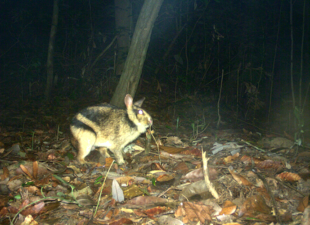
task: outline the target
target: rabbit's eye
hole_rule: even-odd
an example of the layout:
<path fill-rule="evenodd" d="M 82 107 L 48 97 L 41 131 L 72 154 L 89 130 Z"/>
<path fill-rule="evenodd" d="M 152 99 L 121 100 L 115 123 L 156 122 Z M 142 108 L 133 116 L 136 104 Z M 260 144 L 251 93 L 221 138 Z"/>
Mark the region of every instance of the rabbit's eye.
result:
<path fill-rule="evenodd" d="M 140 111 L 139 109 L 138 114 L 143 115 L 143 111 L 141 109 Z"/>

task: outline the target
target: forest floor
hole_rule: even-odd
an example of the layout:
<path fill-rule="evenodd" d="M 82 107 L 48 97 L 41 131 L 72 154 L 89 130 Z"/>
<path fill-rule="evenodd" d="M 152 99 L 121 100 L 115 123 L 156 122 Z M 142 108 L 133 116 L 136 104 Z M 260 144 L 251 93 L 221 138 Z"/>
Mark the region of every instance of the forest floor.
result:
<path fill-rule="evenodd" d="M 144 152 L 146 138 L 144 134 L 133 143 L 134 152 L 124 154 L 126 164 L 120 167 L 116 164 L 113 157 L 104 159 L 98 156 L 98 151 L 94 151 L 86 158 L 92 166 L 81 165 L 75 160 L 77 153 L 70 143 L 69 123 L 73 115 L 81 109 L 94 103 L 80 100 L 78 104 L 64 99 L 53 105 L 41 106 L 37 102 L 26 103 L 22 108 L 13 106 L 1 112 L 0 131 L 0 224 L 162 224 L 170 225 L 183 224 L 310 224 L 310 209 L 308 205 L 310 189 L 310 162 L 309 140 L 305 139 L 298 149 L 293 136 L 290 132 L 271 133 L 237 119 L 230 109 L 217 108 L 217 102 L 206 97 L 186 96 L 176 99 L 172 96 L 149 95 L 142 107 L 153 117 L 153 138 L 149 155 Z M 218 120 L 220 112 L 221 121 Z"/>

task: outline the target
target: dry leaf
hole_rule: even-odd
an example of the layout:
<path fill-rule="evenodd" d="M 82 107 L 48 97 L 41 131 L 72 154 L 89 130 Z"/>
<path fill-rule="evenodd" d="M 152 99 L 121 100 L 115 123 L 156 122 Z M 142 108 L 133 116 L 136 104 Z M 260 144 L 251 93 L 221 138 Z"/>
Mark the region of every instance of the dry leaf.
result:
<path fill-rule="evenodd" d="M 40 180 L 38 180 L 38 179 L 34 181 L 34 183 L 36 186 L 40 186 L 47 185 L 49 182 L 52 176 L 51 174 L 46 176 L 42 179 Z"/>
<path fill-rule="evenodd" d="M 180 154 L 185 155 L 189 155 L 197 157 L 200 157 L 201 159 L 201 151 L 197 149 L 193 149 L 189 150 L 191 149 L 186 149 L 186 150 L 181 152 Z"/>
<path fill-rule="evenodd" d="M 198 181 L 186 186 L 182 191 L 179 196 L 179 200 L 182 201 L 191 197 L 195 195 L 199 195 L 205 193 L 203 194 L 208 194 L 209 192 L 210 197 L 212 196 L 206 184 L 205 180 L 202 180 Z M 215 188 L 217 188 L 217 185 L 215 185 Z"/>
<path fill-rule="evenodd" d="M 9 212 L 8 207 L 3 207 L 0 211 L 0 217 L 2 218 L 6 216 Z"/>
<path fill-rule="evenodd" d="M 159 170 L 166 171 L 166 169 L 159 163 L 152 163 L 151 165 L 151 169 L 154 170 Z"/>
<path fill-rule="evenodd" d="M 239 157 L 239 153 L 234 154 L 233 156 L 229 156 L 225 158 L 224 157 L 224 161 L 226 164 L 231 163 L 236 159 Z"/>
<path fill-rule="evenodd" d="M 123 191 L 120 187 L 119 183 L 114 179 L 113 178 L 112 187 L 112 197 L 118 202 L 123 202 L 124 200 L 124 195 Z"/>
<path fill-rule="evenodd" d="M 114 220 L 113 222 L 109 222 L 109 225 L 116 225 L 129 224 L 133 224 L 135 223 L 131 220 L 127 218 L 122 218 L 118 220 Z"/>
<path fill-rule="evenodd" d="M 135 197 L 143 195 L 144 193 L 139 186 L 135 185 L 133 185 L 129 187 L 124 190 L 124 195 L 126 199 L 131 199 Z"/>
<path fill-rule="evenodd" d="M 253 184 L 245 178 L 244 177 L 240 175 L 235 173 L 233 170 L 229 169 L 228 169 L 231 174 L 232 174 L 233 178 L 237 181 L 239 185 L 252 186 L 253 186 Z"/>
<path fill-rule="evenodd" d="M 30 193 L 32 194 L 41 196 L 42 195 L 40 189 L 35 186 L 31 186 L 27 187 L 24 187 L 24 189 L 25 189 Z"/>
<path fill-rule="evenodd" d="M 308 206 L 309 202 L 309 196 L 304 196 L 306 197 L 303 197 L 299 203 L 298 207 L 297 208 L 298 211 L 303 212 L 304 212 L 305 208 Z"/>
<path fill-rule="evenodd" d="M 228 142 L 224 144 L 218 143 L 216 141 L 211 149 L 212 150 L 212 154 L 215 154 L 223 150 L 235 150 L 239 149 L 244 146 L 239 145 L 235 142 Z"/>
<path fill-rule="evenodd" d="M 161 176 L 157 177 L 156 181 L 159 182 L 164 182 L 169 181 L 174 179 L 175 177 L 169 174 L 162 174 L 164 175 L 159 175 Z"/>
<path fill-rule="evenodd" d="M 233 203 L 230 201 L 226 201 L 222 207 L 222 211 L 218 214 L 221 215 L 233 215 L 231 214 L 235 213 L 236 209 L 237 209 L 237 205 Z"/>
<path fill-rule="evenodd" d="M 201 168 L 197 169 L 196 169 L 183 176 L 182 176 L 181 180 L 187 180 L 192 182 L 200 180 L 204 178 L 203 169 Z M 210 167 L 208 168 L 209 174 L 209 178 L 210 180 L 214 180 L 217 179 L 218 175 L 217 170 L 214 168 Z"/>
<path fill-rule="evenodd" d="M 298 159 L 300 161 L 309 162 L 310 158 L 310 153 L 308 150 L 307 152 L 303 152 L 299 153 L 296 160 Z"/>
<path fill-rule="evenodd" d="M 164 204 L 168 201 L 165 199 L 153 196 L 140 196 L 135 198 L 134 198 L 128 201 L 126 205 L 141 205 L 145 206 L 148 205 L 152 205 L 160 203 Z"/>
<path fill-rule="evenodd" d="M 135 215 L 139 216 L 140 217 L 146 217 L 147 215 L 142 211 L 144 210 L 134 210 Z"/>
<path fill-rule="evenodd" d="M 133 184 L 134 178 L 129 176 L 124 176 L 126 177 L 119 177 L 114 179 L 119 183 L 119 185 L 123 187 L 130 186 Z"/>
<path fill-rule="evenodd" d="M 33 219 L 32 215 L 27 215 L 25 218 L 24 222 L 21 223 L 21 225 L 37 225 L 38 223 Z"/>
<path fill-rule="evenodd" d="M 109 168 L 114 160 L 113 158 L 109 157 L 107 158 L 105 158 L 105 163 L 106 161 L 105 167 L 108 168 Z"/>
<path fill-rule="evenodd" d="M 283 181 L 295 182 L 300 180 L 301 178 L 298 174 L 289 172 L 284 172 L 282 173 L 277 175 L 276 178 L 277 178 Z"/>
<path fill-rule="evenodd" d="M 171 225 L 183 225 L 183 222 L 170 216 L 164 215 L 162 217 L 161 215 L 158 219 L 158 223 L 160 224 Z"/>
<path fill-rule="evenodd" d="M 283 164 L 281 162 L 270 160 L 270 159 L 262 161 L 256 158 L 251 157 L 247 156 L 243 156 L 241 159 L 241 160 L 244 164 L 248 165 L 252 164 L 252 160 L 257 168 L 262 169 L 270 169 L 281 170 L 279 169 L 283 168 Z"/>
<path fill-rule="evenodd" d="M 39 162 L 35 161 L 33 163 L 33 176 L 36 180 L 37 179 L 38 171 L 38 163 Z"/>
<path fill-rule="evenodd" d="M 110 220 L 111 219 L 113 215 L 113 211 L 112 210 L 108 212 L 104 218 L 104 220 Z"/>
<path fill-rule="evenodd" d="M 266 189 L 265 187 L 260 187 L 262 188 L 256 188 L 257 192 L 259 192 L 266 200 L 270 200 L 270 198 L 269 194 Z"/>
<path fill-rule="evenodd" d="M 270 214 L 259 214 L 254 217 L 262 221 L 268 222 L 272 222 L 276 223 L 277 222 L 275 216 L 273 216 Z M 284 222 L 283 220 L 282 222 Z"/>
<path fill-rule="evenodd" d="M 3 167 L 3 174 L 1 176 L 1 180 L 4 180 L 9 177 L 9 169 L 8 171 L 7 167 Z"/>
<path fill-rule="evenodd" d="M 175 215 L 176 217 L 182 215 L 183 217 L 183 222 L 186 223 L 187 223 L 188 220 L 197 222 L 200 221 L 200 223 L 204 224 L 206 220 L 209 221 L 211 221 L 211 215 L 213 211 L 211 206 L 207 206 L 202 204 L 196 204 L 189 202 L 183 202 L 185 203 L 181 203 L 175 213 Z"/>
<path fill-rule="evenodd" d="M 273 169 L 280 170 L 283 166 L 281 162 L 279 162 L 271 160 L 265 160 L 263 161 L 262 161 L 256 164 L 257 168 L 262 169 Z"/>
<path fill-rule="evenodd" d="M 29 215 L 33 215 L 37 214 L 42 210 L 45 205 L 45 203 L 43 202 L 36 203 L 38 204 L 28 206 L 26 209 L 21 212 L 21 214 L 25 216 Z M 18 209 L 13 206 L 9 206 L 8 208 L 11 213 L 16 213 L 21 209 L 29 204 L 29 199 L 25 199 L 19 207 Z"/>
<path fill-rule="evenodd" d="M 21 164 L 20 167 L 25 174 L 31 179 L 33 180 L 34 179 L 28 170 L 25 166 Z"/>
<path fill-rule="evenodd" d="M 161 150 L 160 155 L 162 159 L 168 158 L 166 159 L 179 159 L 185 161 L 189 161 L 193 159 L 193 156 L 191 155 L 174 154 L 171 154 L 164 151 L 162 151 Z"/>
<path fill-rule="evenodd" d="M 161 214 L 167 212 L 169 209 L 170 211 L 170 208 L 163 206 L 159 206 L 149 209 L 143 211 L 146 215 L 150 216 L 154 217 L 153 216 Z"/>
<path fill-rule="evenodd" d="M 256 164 L 262 161 L 260 160 L 259 159 L 244 155 L 245 156 L 242 156 L 240 160 L 242 160 L 240 161 L 244 163 L 244 164 L 248 165 L 252 163 L 252 159 L 254 162 L 254 164 Z"/>
<path fill-rule="evenodd" d="M 176 167 L 173 168 L 173 171 L 177 171 L 175 172 L 180 173 L 184 174 L 188 173 L 189 169 L 185 162 L 180 162 L 182 163 L 178 163 Z"/>
<path fill-rule="evenodd" d="M 264 199 L 261 195 L 255 195 L 245 200 L 245 201 L 241 207 L 239 212 L 239 216 L 246 215 L 250 214 L 251 216 L 253 215 L 257 215 L 257 213 L 269 214 L 271 212 L 271 208 L 267 206 L 267 205 Z"/>
<path fill-rule="evenodd" d="M 160 150 L 162 150 L 168 153 L 173 154 L 179 153 L 185 150 L 184 148 L 169 147 L 165 146 L 160 146 Z"/>
<path fill-rule="evenodd" d="M 25 171 L 27 171 L 28 171 L 28 172 L 31 176 L 32 178 L 33 170 L 33 164 L 27 163 L 24 165 L 20 165 L 20 167 L 16 169 L 16 174 L 21 174 L 25 173 Z M 42 176 L 51 174 L 51 172 L 45 168 L 44 167 L 44 163 L 43 166 L 40 166 L 40 163 L 39 163 L 37 175 L 38 177 L 42 177 Z M 22 170 L 22 166 L 25 170 L 24 172 L 24 170 Z"/>
<path fill-rule="evenodd" d="M 35 134 L 41 135 L 45 132 L 42 130 L 41 130 L 36 129 L 34 130 Z"/>

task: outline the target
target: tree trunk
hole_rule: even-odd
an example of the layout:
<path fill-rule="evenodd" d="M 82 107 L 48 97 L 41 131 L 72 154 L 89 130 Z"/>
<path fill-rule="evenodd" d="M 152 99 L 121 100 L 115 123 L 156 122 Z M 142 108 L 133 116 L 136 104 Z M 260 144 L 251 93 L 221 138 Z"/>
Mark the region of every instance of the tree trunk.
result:
<path fill-rule="evenodd" d="M 121 75 L 127 55 L 130 44 L 130 37 L 132 33 L 132 5 L 130 0 L 115 0 L 115 22 L 117 37 L 118 35 L 117 42 L 117 56 L 115 66 L 115 75 Z"/>
<path fill-rule="evenodd" d="M 58 21 L 58 16 L 59 8 L 58 4 L 59 0 L 54 0 L 53 15 L 51 28 L 49 44 L 48 50 L 47 65 L 47 80 L 45 92 L 45 99 L 48 101 L 50 98 L 53 85 L 53 63 L 54 49 L 55 37 L 57 29 Z"/>
<path fill-rule="evenodd" d="M 124 97 L 126 94 L 130 94 L 134 97 L 138 84 L 141 74 L 147 51 L 153 27 L 159 11 L 162 4 L 163 0 L 145 0 L 142 8 L 137 22 L 128 54 L 120 80 L 117 86 L 114 94 L 111 100 L 111 104 L 118 106 L 124 106 Z"/>

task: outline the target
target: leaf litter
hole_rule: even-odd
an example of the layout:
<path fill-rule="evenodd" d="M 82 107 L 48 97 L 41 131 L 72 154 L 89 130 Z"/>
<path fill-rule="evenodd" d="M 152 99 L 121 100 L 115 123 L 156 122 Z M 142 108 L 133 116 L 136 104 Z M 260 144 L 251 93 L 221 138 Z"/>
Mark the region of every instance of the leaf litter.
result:
<path fill-rule="evenodd" d="M 75 160 L 77 151 L 71 146 L 69 132 L 59 132 L 59 126 L 52 129 L 48 126 L 28 132 L 2 128 L 0 135 L 1 168 L 0 173 L 0 224 L 38 224 L 208 224 L 225 224 L 282 223 L 291 224 L 309 220 L 309 196 L 310 190 L 309 151 L 302 151 L 294 158 L 293 143 L 285 133 L 283 137 L 266 135 L 263 139 L 254 130 L 244 129 L 214 129 L 215 117 L 210 111 L 203 119 L 209 121 L 208 125 L 201 126 L 201 122 L 193 122 L 203 128 L 201 133 L 191 123 L 191 116 L 179 119 L 177 127 L 170 121 L 160 121 L 161 116 L 154 111 L 154 135 L 156 142 L 152 140 L 149 154 L 144 154 L 145 137 L 143 135 L 135 142 L 136 146 L 130 146 L 136 151 L 123 154 L 128 164 L 124 166 L 117 166 L 110 157 L 100 161 L 93 150 L 94 160 L 90 157 L 91 166 L 80 165 Z M 34 122 L 36 118 L 29 118 L 29 121 Z M 202 152 L 207 153 L 204 160 Z M 63 127 L 69 125 L 64 121 Z M 188 107 L 185 102 L 184 109 Z"/>

